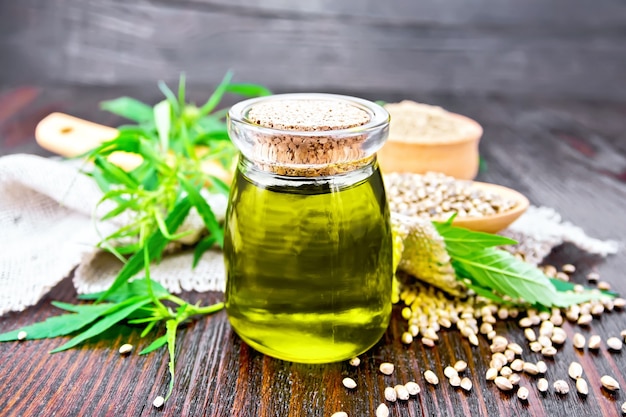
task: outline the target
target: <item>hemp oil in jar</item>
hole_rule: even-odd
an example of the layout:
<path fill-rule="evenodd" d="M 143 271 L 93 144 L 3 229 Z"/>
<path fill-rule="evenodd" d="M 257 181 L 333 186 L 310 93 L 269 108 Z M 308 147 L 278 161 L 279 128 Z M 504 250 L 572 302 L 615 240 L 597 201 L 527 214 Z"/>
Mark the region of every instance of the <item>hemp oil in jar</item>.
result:
<path fill-rule="evenodd" d="M 226 307 L 232 327 L 245 342 L 262 353 L 293 362 L 320 363 L 345 360 L 362 353 L 377 343 L 387 328 L 391 313 L 392 255 L 391 230 L 386 195 L 374 154 L 386 140 L 389 117 L 385 110 L 373 103 L 349 97 L 320 94 L 289 94 L 250 100 L 234 105 L 229 114 L 229 127 L 232 139 L 242 152 L 232 187 L 227 215 L 224 248 L 227 275 L 226 288 Z"/>

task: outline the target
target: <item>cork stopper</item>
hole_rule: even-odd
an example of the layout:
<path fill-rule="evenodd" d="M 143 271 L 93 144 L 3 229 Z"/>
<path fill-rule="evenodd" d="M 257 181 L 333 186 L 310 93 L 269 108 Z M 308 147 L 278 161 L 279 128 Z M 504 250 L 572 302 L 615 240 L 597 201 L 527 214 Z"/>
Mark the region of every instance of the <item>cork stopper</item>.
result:
<path fill-rule="evenodd" d="M 367 101 L 350 97 L 320 94 L 287 94 L 258 99 L 239 105 L 233 106 L 229 115 L 230 119 L 231 138 L 244 154 L 259 169 L 287 176 L 304 176 L 308 177 L 333 175 L 354 170 L 373 161 L 375 151 L 380 148 L 386 136 L 388 125 L 388 114 L 379 106 Z"/>
<path fill-rule="evenodd" d="M 306 131 L 327 131 L 347 129 L 363 125 L 370 121 L 370 115 L 360 108 L 343 102 L 332 100 L 306 100 L 287 99 L 275 101 L 263 102 L 256 105 L 249 110 L 247 117 L 249 121 L 264 127 L 283 130 Z"/>

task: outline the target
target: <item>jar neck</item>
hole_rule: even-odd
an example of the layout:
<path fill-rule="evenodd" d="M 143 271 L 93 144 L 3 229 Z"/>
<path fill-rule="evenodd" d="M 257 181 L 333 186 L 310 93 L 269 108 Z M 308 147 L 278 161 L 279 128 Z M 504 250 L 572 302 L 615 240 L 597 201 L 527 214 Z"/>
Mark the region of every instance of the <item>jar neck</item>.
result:
<path fill-rule="evenodd" d="M 307 167 L 299 168 L 280 166 L 271 166 L 255 163 L 240 152 L 238 163 L 238 171 L 252 182 L 264 187 L 296 187 L 304 185 L 318 185 L 323 187 L 340 188 L 348 187 L 368 179 L 378 168 L 378 163 L 375 155 L 347 166 L 327 167 Z"/>

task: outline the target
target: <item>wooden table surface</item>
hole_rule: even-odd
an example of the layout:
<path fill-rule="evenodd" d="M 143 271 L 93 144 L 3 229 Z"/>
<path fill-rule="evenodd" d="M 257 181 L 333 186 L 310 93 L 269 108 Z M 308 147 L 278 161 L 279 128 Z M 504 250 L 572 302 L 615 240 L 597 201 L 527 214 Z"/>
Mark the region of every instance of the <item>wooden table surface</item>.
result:
<path fill-rule="evenodd" d="M 192 322 L 180 332 L 177 347 L 177 376 L 172 399 L 161 409 L 152 408 L 151 400 L 165 392 L 169 380 L 166 352 L 121 357 L 116 351 L 123 342 L 144 347 L 139 328 L 118 327 L 78 348 L 53 355 L 46 353 L 63 341 L 58 340 L 0 343 L 0 416 L 136 416 L 140 415 L 199 416 L 328 416 L 341 409 L 351 416 L 370 416 L 382 400 L 385 386 L 415 379 L 423 389 L 416 399 L 390 404 L 391 416 L 600 416 L 617 416 L 626 396 L 622 391 L 611 393 L 600 387 L 600 376 L 611 374 L 626 389 L 626 352 L 609 353 L 604 345 L 598 352 L 575 351 L 570 343 L 573 332 L 601 335 L 604 340 L 626 328 L 626 314 L 619 312 L 606 313 L 587 330 L 566 322 L 563 327 L 570 337 L 554 360 L 548 360 L 547 380 L 567 379 L 572 389 L 568 395 L 538 394 L 533 379 L 522 375 L 522 384 L 531 388 L 528 403 L 521 403 L 514 394 L 503 393 L 484 378 L 489 356 L 488 341 L 481 335 L 479 347 L 473 347 L 456 331 L 442 331 L 436 348 L 426 348 L 416 342 L 407 347 L 398 341 L 406 326 L 396 306 L 391 325 L 382 340 L 361 358 L 362 364 L 356 369 L 345 363 L 305 365 L 279 361 L 253 351 L 234 334 L 224 312 Z M 556 208 L 565 219 L 584 228 L 593 237 L 622 240 L 626 235 L 626 103 L 519 98 L 423 95 L 416 93 L 378 95 L 352 91 L 348 93 L 372 99 L 396 100 L 410 98 L 444 106 L 477 119 L 486 129 L 480 149 L 487 166 L 478 179 L 512 187 L 527 195 L 533 204 Z M 23 152 L 46 154 L 34 144 L 33 131 L 36 122 L 52 111 L 62 111 L 112 125 L 121 121 L 98 110 L 97 101 L 125 94 L 153 101 L 159 98 L 155 89 L 108 89 L 89 87 L 0 86 L 0 154 Z M 557 265 L 572 263 L 579 267 L 572 280 L 583 283 L 588 271 L 595 270 L 619 292 L 626 295 L 626 258 L 623 252 L 605 259 L 587 254 L 568 244 L 553 251 L 547 262 Z M 50 305 L 51 300 L 74 302 L 76 294 L 68 276 L 37 305 L 22 312 L 0 316 L 0 331 L 6 331 L 44 319 L 60 312 Z M 466 359 L 474 388 L 469 394 L 450 386 L 443 377 L 443 368 L 456 359 Z M 576 394 L 566 369 L 573 359 L 582 363 L 591 391 L 586 398 Z M 522 332 L 514 321 L 498 323 L 498 332 L 527 347 Z M 219 293 L 183 294 L 191 300 L 209 304 L 223 298 Z M 436 386 L 427 386 L 422 371 L 433 368 L 443 382 Z M 382 361 L 394 362 L 397 371 L 389 378 L 377 371 Z M 359 386 L 351 392 L 340 384 L 345 375 L 354 378 Z M 193 90 L 199 101 L 210 89 L 201 87 Z M 540 360 L 539 354 L 526 354 L 527 360 Z"/>

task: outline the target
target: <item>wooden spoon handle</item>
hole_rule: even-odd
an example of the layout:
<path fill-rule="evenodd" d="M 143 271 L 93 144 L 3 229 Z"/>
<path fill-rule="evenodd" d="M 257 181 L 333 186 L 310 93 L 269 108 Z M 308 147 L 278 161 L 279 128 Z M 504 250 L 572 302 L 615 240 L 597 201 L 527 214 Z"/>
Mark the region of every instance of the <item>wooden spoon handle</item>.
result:
<path fill-rule="evenodd" d="M 117 129 L 95 123 L 62 113 L 52 113 L 39 122 L 35 131 L 36 142 L 43 148 L 62 156 L 73 157 L 83 154 L 93 149 L 105 141 L 115 138 L 118 134 Z M 109 161 L 127 170 L 131 170 L 140 164 L 142 160 L 139 155 L 123 152 L 115 152 L 109 157 Z"/>
<path fill-rule="evenodd" d="M 35 136 L 39 145 L 50 151 L 65 157 L 74 157 L 82 154 L 94 148 L 104 141 L 112 139 L 116 137 L 118 133 L 117 129 L 102 125 L 61 113 L 52 113 L 39 122 L 35 131 Z"/>

